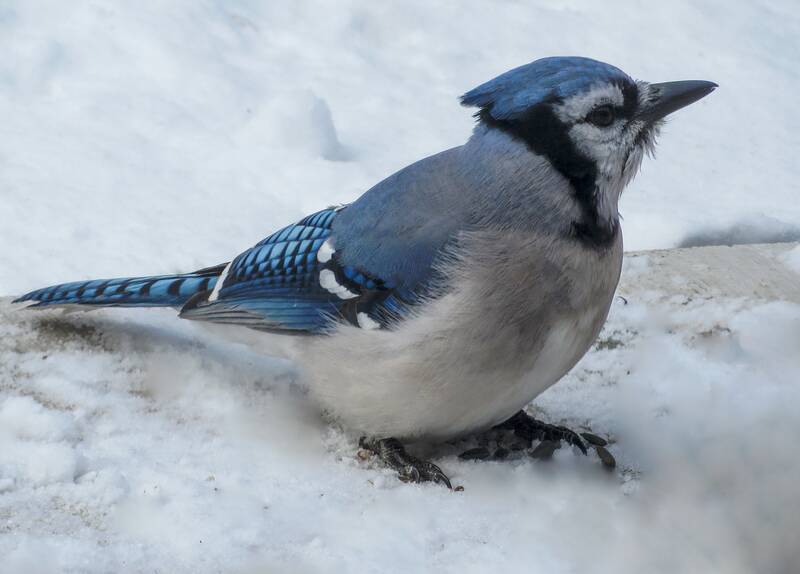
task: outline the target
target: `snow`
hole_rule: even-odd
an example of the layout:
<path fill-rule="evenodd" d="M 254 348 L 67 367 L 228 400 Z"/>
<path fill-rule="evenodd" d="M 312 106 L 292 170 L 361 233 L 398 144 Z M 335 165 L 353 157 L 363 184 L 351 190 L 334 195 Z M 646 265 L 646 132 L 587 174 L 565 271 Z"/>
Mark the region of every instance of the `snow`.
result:
<path fill-rule="evenodd" d="M 398 482 L 389 472 L 356 456 L 358 438 L 322 420 L 305 399 L 277 338 L 179 321 L 170 310 L 112 310 L 83 314 L 17 312 L 0 300 L 0 572 L 484 572 L 490 569 L 559 572 L 790 572 L 796 570 L 800 463 L 792 450 L 799 433 L 800 307 L 795 290 L 758 289 L 757 264 L 740 284 L 721 271 L 725 252 L 712 250 L 708 265 L 656 253 L 629 257 L 620 294 L 598 345 L 566 378 L 531 405 L 545 418 L 612 437 L 618 470 L 607 474 L 596 459 L 563 447 L 552 461 L 462 462 L 456 445 L 426 447 L 464 492 Z M 627 249 L 797 238 L 800 216 L 793 170 L 800 130 L 797 113 L 800 7 L 791 1 L 607 3 L 585 0 L 490 3 L 245 2 L 73 3 L 10 0 L 0 4 L 0 135 L 0 240 L 3 246 L 0 292 L 4 297 L 63 280 L 187 271 L 223 262 L 284 224 L 326 206 L 350 201 L 374 183 L 407 163 L 465 141 L 472 126 L 470 111 L 457 106 L 457 95 L 509 68 L 549 54 L 579 54 L 605 60 L 644 80 L 709 79 L 721 85 L 713 95 L 678 113 L 662 134 L 657 161 L 648 160 L 622 201 Z M 800 272 L 798 248 L 760 251 L 785 286 Z M 712 298 L 704 296 L 695 275 L 729 280 Z"/>
<path fill-rule="evenodd" d="M 649 288 L 656 262 L 651 254 L 631 256 L 618 299 L 598 344 L 573 372 L 534 403 L 544 417 L 611 437 L 619 471 L 606 473 L 597 459 L 563 447 L 552 461 L 459 462 L 459 444 L 433 448 L 432 455 L 464 491 L 456 494 L 436 485 L 403 485 L 386 470 L 357 458 L 356 437 L 322 421 L 293 384 L 293 366 L 161 311 L 112 311 L 67 315 L 2 310 L 0 349 L 0 552 L 15 565 L 33 564 L 46 554 L 54 571 L 266 572 L 271 571 L 478 571 L 520 568 L 566 572 L 787 571 L 800 557 L 794 541 L 798 526 L 796 478 L 800 465 L 790 453 L 800 430 L 797 345 L 800 304 L 743 297 L 698 298 L 674 288 L 660 292 Z M 24 566 L 5 566 L 8 572 L 28 571 Z"/>
<path fill-rule="evenodd" d="M 783 259 L 784 264 L 788 266 L 793 272 L 800 274 L 800 246 L 798 246 L 784 254 Z"/>

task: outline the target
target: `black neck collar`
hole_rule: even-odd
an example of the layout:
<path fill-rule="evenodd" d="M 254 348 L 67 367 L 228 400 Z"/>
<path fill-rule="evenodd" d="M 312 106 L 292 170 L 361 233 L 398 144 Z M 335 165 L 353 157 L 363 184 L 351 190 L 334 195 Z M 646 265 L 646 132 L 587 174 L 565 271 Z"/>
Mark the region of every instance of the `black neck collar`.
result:
<path fill-rule="evenodd" d="M 482 108 L 477 115 L 481 122 L 490 128 L 499 129 L 516 139 L 525 143 L 531 151 L 548 159 L 555 168 L 570 182 L 581 211 L 581 219 L 572 223 L 571 232 L 574 238 L 587 246 L 600 249 L 609 247 L 613 243 L 618 232 L 618 221 L 614 221 L 609 225 L 600 219 L 597 208 L 597 195 L 596 191 L 597 171 L 595 163 L 577 150 L 567 133 L 565 127 L 558 119 L 549 105 L 541 104 L 531 108 L 521 118 L 513 120 L 499 120 L 493 117 L 489 108 Z"/>

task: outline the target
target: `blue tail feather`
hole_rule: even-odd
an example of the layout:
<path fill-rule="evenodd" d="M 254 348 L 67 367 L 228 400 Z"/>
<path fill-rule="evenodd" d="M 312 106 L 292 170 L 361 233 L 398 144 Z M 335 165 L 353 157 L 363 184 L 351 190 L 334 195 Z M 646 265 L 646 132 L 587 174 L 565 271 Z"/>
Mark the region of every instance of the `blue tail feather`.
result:
<path fill-rule="evenodd" d="M 221 272 L 227 263 L 187 274 L 92 280 L 60 284 L 32 291 L 16 299 L 14 303 L 34 302 L 33 307 L 68 305 L 145 307 L 180 307 L 195 295 L 214 288 Z"/>

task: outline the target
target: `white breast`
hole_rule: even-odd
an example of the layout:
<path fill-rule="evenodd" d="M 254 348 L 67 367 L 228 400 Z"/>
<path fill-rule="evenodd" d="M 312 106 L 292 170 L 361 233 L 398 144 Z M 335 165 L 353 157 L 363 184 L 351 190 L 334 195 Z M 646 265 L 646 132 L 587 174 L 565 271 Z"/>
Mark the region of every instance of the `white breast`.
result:
<path fill-rule="evenodd" d="M 504 244 L 490 243 L 498 254 L 487 251 L 465 266 L 451 272 L 457 287 L 447 294 L 420 307 L 417 314 L 392 330 L 367 330 L 342 325 L 334 336 L 307 340 L 302 362 L 311 393 L 325 409 L 353 429 L 373 436 L 444 439 L 485 428 L 506 419 L 563 376 L 589 349 L 605 319 L 619 275 L 621 243 L 605 255 L 554 252 L 563 248 L 557 245 L 533 245 L 527 236 L 512 246 L 504 236 Z M 534 258 L 515 257 L 507 262 L 499 261 L 500 254 L 519 253 L 518 249 L 529 249 Z"/>

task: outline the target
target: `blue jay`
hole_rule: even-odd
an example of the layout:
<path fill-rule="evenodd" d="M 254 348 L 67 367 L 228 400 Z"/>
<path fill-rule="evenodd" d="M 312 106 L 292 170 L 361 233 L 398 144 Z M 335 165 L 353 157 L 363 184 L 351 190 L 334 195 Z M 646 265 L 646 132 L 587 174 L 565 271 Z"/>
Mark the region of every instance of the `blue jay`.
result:
<path fill-rule="evenodd" d="M 451 483 L 438 466 L 407 453 L 402 441 L 450 439 L 499 425 L 531 440 L 566 441 L 587 452 L 581 437 L 565 428 L 536 421 L 520 410 L 569 371 L 591 346 L 606 319 L 620 275 L 623 249 L 618 210 L 620 193 L 637 172 L 644 154 L 652 151 L 663 117 L 709 94 L 717 85 L 708 81 L 638 82 L 609 64 L 582 57 L 548 57 L 511 70 L 463 94 L 461 104 L 477 108 L 475 130 L 466 143 L 414 163 L 377 184 L 351 204 L 323 209 L 279 230 L 227 263 L 185 274 L 72 282 L 36 290 L 17 299 L 38 308 L 61 306 L 177 307 L 185 319 L 231 324 L 280 333 L 314 335 L 300 339 L 297 356 L 311 395 L 328 414 L 365 436 L 361 445 L 377 454 L 405 480 Z M 601 449 L 601 438 L 585 435 L 587 441 Z"/>

